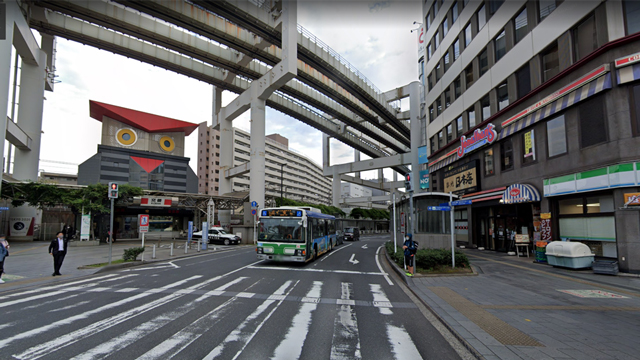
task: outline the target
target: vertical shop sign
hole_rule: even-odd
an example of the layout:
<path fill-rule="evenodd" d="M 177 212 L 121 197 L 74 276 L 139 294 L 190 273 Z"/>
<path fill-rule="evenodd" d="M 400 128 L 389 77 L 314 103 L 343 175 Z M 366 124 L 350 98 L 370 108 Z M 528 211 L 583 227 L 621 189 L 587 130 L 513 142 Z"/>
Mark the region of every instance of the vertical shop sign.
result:
<path fill-rule="evenodd" d="M 549 213 L 542 213 L 540 214 L 541 220 L 541 240 L 544 241 L 551 242 L 552 240 L 551 227 L 551 214 Z"/>
<path fill-rule="evenodd" d="M 530 131 L 525 133 L 524 136 L 524 157 L 526 158 L 531 157 L 531 161 L 535 161 L 535 156 L 534 141 L 535 143 L 534 135 L 534 131 L 532 130 Z"/>

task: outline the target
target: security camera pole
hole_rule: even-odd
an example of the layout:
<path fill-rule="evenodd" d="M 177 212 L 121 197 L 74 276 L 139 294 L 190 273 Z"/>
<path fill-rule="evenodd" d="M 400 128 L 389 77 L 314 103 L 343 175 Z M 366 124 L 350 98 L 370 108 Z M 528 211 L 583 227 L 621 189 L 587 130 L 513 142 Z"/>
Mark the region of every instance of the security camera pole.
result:
<path fill-rule="evenodd" d="M 109 259 L 108 264 L 111 265 L 112 259 L 112 248 L 114 229 L 113 230 L 114 207 L 114 199 L 118 199 L 118 183 L 114 182 L 110 182 L 108 190 L 108 197 L 110 200 L 110 225 L 109 230 L 110 228 L 109 235 Z"/>

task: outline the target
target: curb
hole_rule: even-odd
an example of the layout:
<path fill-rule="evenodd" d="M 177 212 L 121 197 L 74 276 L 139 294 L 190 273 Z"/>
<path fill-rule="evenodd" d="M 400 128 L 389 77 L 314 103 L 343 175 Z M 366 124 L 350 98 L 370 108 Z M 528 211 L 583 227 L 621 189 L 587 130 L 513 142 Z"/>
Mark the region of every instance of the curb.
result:
<path fill-rule="evenodd" d="M 387 263 L 403 280 L 407 286 L 409 290 L 413 293 L 416 298 L 420 300 L 423 305 L 439 320 L 442 325 L 446 327 L 453 336 L 478 360 L 484 360 L 485 358 L 474 348 L 438 314 L 431 308 L 431 306 L 416 293 L 413 288 L 415 285 L 412 278 L 408 278 L 402 269 L 397 266 L 392 260 L 384 247 L 383 249 Z M 478 275 L 475 269 L 472 266 L 473 272 L 470 276 Z"/>

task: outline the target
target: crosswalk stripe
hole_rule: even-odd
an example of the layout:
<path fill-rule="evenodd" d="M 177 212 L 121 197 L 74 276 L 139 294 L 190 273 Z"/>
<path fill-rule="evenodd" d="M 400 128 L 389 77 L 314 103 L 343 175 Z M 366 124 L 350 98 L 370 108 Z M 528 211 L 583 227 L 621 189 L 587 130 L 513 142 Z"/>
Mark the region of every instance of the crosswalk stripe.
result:
<path fill-rule="evenodd" d="M 391 303 L 384 292 L 379 284 L 370 284 L 370 289 L 373 295 L 373 305 L 379 308 L 381 314 L 386 315 L 392 315 L 393 313 L 390 308 L 392 308 Z"/>
<path fill-rule="evenodd" d="M 22 296 L 35 293 L 44 292 L 74 285 L 81 284 L 88 282 L 95 282 L 96 284 L 91 284 L 88 286 L 93 286 L 101 281 L 108 281 L 119 280 L 128 277 L 132 276 L 136 276 L 139 274 L 134 274 L 122 276 L 114 279 L 106 280 L 113 277 L 118 275 L 116 274 L 109 274 L 103 276 L 95 277 L 88 279 L 55 285 L 42 287 L 41 288 L 14 293 L 2 296 L 0 296 L 0 300 L 9 299 L 7 298 Z"/>
<path fill-rule="evenodd" d="M 124 289 L 120 289 L 115 292 L 119 293 L 124 293 L 131 292 L 139 290 L 139 288 L 122 288 Z"/>
<path fill-rule="evenodd" d="M 340 360 L 348 360 L 352 359 L 357 360 L 361 359 L 359 332 L 357 324 L 357 318 L 354 309 L 355 302 L 351 299 L 353 294 L 353 284 L 343 282 L 341 285 L 341 299 L 338 300 L 337 304 L 340 305 L 334 320 L 334 332 L 332 338 L 331 359 Z"/>
<path fill-rule="evenodd" d="M 137 312 L 141 313 L 152 309 L 151 304 L 146 304 L 142 306 L 92 324 L 86 327 L 65 335 L 60 336 L 53 340 L 28 349 L 20 354 L 13 356 L 19 359 L 35 359 L 57 350 L 63 347 L 76 342 L 87 336 L 94 334 L 99 327 L 110 327 L 117 324 L 114 320 L 119 319 L 121 322 L 127 319 L 133 314 Z M 79 320 L 84 319 L 91 315 L 98 314 L 104 311 L 153 294 L 155 292 L 145 292 L 134 296 L 123 299 L 83 313 L 60 320 L 44 326 L 21 333 L 15 335 L 6 339 L 0 340 L 0 348 L 4 347 L 17 340 L 32 337 L 42 333 L 48 332 L 60 326 L 67 325 Z M 167 289 L 179 286 L 189 281 L 200 278 L 200 274 L 165 286 L 157 290 Z M 162 299 L 172 300 L 178 298 L 172 294 Z"/>
<path fill-rule="evenodd" d="M 90 303 L 90 301 L 80 301 L 80 302 L 70 305 L 60 308 L 50 310 L 47 312 L 57 312 L 72 309 L 78 306 L 81 306 Z"/>
<path fill-rule="evenodd" d="M 235 329 L 215 348 L 206 356 L 205 356 L 203 360 L 211 360 L 219 356 L 223 351 L 227 344 L 233 341 L 240 342 L 243 347 L 234 355 L 233 360 L 240 354 L 246 345 L 251 340 L 273 313 L 282 303 L 285 300 L 280 300 L 267 315 L 260 324 L 257 325 L 252 332 L 243 331 L 252 321 L 257 319 L 261 314 L 268 310 L 271 305 L 276 301 L 267 299 L 248 317 Z M 292 284 L 292 280 L 288 280 L 274 293 L 277 295 L 283 295 L 287 296 L 299 282 L 299 280 Z"/>
<path fill-rule="evenodd" d="M 131 329 L 115 338 L 74 357 L 72 360 L 87 360 L 100 358 L 104 355 L 109 355 L 128 346 L 137 341 L 141 338 L 159 329 L 163 326 L 188 313 L 196 308 L 195 304 L 203 299 L 209 293 L 205 293 L 204 295 L 179 307 L 174 311 L 157 316 L 151 320 L 146 322 Z M 241 277 L 221 286 L 218 288 L 223 290 L 247 278 Z M 145 359 L 156 358 L 153 354 L 156 347 L 140 357 L 139 359 Z M 176 342 L 176 336 L 173 336 L 169 339 L 164 341 L 161 345 L 170 342 Z M 174 346 L 165 346 L 166 348 L 158 355 L 163 355 Z"/>
<path fill-rule="evenodd" d="M 271 359 L 288 359 L 295 360 L 299 358 L 309 330 L 313 314 L 317 308 L 318 301 L 312 301 L 304 302 L 298 312 L 294 317 L 291 325 L 284 339 L 275 350 Z M 322 282 L 314 281 L 312 287 L 309 291 L 304 299 L 319 299 L 321 294 Z"/>

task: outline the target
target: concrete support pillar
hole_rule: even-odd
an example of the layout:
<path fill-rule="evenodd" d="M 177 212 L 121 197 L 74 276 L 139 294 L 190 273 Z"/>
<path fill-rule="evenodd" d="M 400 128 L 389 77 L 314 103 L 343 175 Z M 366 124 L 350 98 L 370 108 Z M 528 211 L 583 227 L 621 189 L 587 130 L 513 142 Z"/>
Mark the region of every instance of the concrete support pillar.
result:
<path fill-rule="evenodd" d="M 250 201 L 256 201 L 261 209 L 265 206 L 265 133 L 265 110 L 266 102 L 256 97 L 251 100 L 251 121 L 250 160 L 251 167 L 250 170 Z"/>
<path fill-rule="evenodd" d="M 378 183 L 381 184 L 384 182 L 384 174 L 383 170 L 385 169 L 378 169 Z"/>
<path fill-rule="evenodd" d="M 323 170 L 329 168 L 330 166 L 330 139 L 329 135 L 323 133 L 322 136 L 322 143 L 323 165 Z"/>
<path fill-rule="evenodd" d="M 219 123 L 220 139 L 220 152 L 219 163 L 220 165 L 218 177 L 218 196 L 232 191 L 232 186 L 231 179 L 224 178 L 224 172 L 232 167 L 233 163 L 233 136 L 232 121 L 228 120 L 221 116 L 222 102 L 221 98 L 223 89 L 213 85 L 212 102 L 212 115 L 214 124 Z M 231 210 L 218 210 L 218 216 L 221 226 L 227 228 L 231 222 Z M 211 162 L 215 162 L 215 157 L 211 153 Z M 213 137 L 214 132 L 212 126 L 211 133 Z M 215 164 L 209 164 L 211 169 Z M 215 185 L 215 177 L 213 180 Z"/>
<path fill-rule="evenodd" d="M 7 118 L 6 114 L 8 113 L 9 99 L 10 80 L 12 65 L 11 59 L 14 24 L 12 7 L 16 4 L 12 2 L 8 2 L 6 5 L 6 17 L 4 22 L 0 21 L 0 26 L 4 26 L 3 30 L 5 35 L 4 39 L 0 40 L 0 125 L 0 132 L 3 136 L 3 140 L 6 138 Z M 3 174 L 4 172 L 4 155 L 5 157 L 4 148 L 4 140 L 3 142 L 3 146 L 0 146 L 0 160 L 3 160 Z"/>
<path fill-rule="evenodd" d="M 333 174 L 332 185 L 332 194 L 333 196 L 332 205 L 338 207 L 340 206 L 341 188 L 341 184 L 339 170 L 337 166 L 332 167 Z"/>
<path fill-rule="evenodd" d="M 354 150 L 354 162 L 359 162 L 360 160 L 360 151 L 356 150 Z M 355 172 L 355 178 L 360 178 L 360 172 Z"/>
<path fill-rule="evenodd" d="M 419 180 L 419 171 L 420 169 L 418 155 L 418 149 L 420 146 L 421 131 L 420 126 L 420 82 L 415 81 L 410 84 L 410 129 L 411 151 L 412 154 L 411 159 L 411 166 L 413 175 L 411 179 L 413 191 L 415 192 L 419 191 L 420 187 Z"/>

